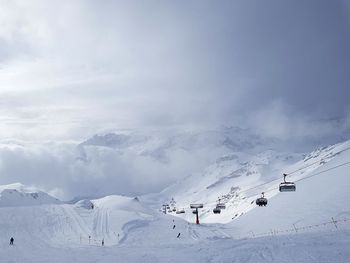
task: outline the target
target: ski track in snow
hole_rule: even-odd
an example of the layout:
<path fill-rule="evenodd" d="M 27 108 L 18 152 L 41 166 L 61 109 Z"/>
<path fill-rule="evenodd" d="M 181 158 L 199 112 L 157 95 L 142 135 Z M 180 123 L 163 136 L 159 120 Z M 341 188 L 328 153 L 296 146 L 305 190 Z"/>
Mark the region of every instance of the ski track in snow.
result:
<path fill-rule="evenodd" d="M 303 180 L 314 173 L 329 169 L 350 159 L 350 151 L 344 151 L 350 142 L 318 150 L 306 156 L 304 160 L 289 167 L 289 172 L 311 164 L 308 168 L 295 173 L 292 178 L 298 180 L 296 193 L 283 193 L 273 190 L 267 208 L 255 207 L 250 198 L 246 199 L 232 197 L 235 205 L 227 204 L 227 208 L 219 215 L 205 214 L 204 219 L 217 220 L 214 224 L 192 225 L 194 216 L 187 207 L 185 215 L 164 215 L 150 208 L 160 205 L 149 199 L 147 204 L 129 197 L 117 196 L 110 196 L 92 201 L 95 209 L 89 209 L 71 204 L 62 204 L 42 193 L 47 202 L 55 202 L 42 205 L 32 205 L 37 199 L 33 201 L 31 195 L 24 195 L 26 206 L 20 206 L 20 192 L 5 191 L 6 199 L 15 195 L 15 206 L 7 206 L 4 200 L 0 209 L 0 262 L 56 263 L 61 262 L 94 262 L 98 263 L 111 262 L 204 262 L 212 263 L 229 262 L 265 263 L 269 262 L 288 263 L 324 263 L 329 262 L 348 263 L 350 258 L 350 221 L 338 224 L 337 228 L 331 224 L 295 232 L 282 232 L 283 234 L 250 238 L 246 236 L 257 236 L 261 233 L 268 235 L 271 231 L 290 229 L 295 225 L 300 229 L 304 226 L 329 222 L 333 216 L 339 220 L 350 216 L 350 210 L 348 205 L 350 184 L 349 175 L 349 167 L 342 166 L 336 170 L 332 170 L 319 176 Z M 193 196 L 194 200 L 206 201 L 210 206 L 214 195 L 205 193 L 223 185 L 219 184 L 209 189 L 197 192 Z M 12 235 L 15 239 L 15 246 L 9 246 L 9 240 Z M 263 186 L 269 189 L 275 188 L 274 183 Z M 230 223 L 217 224 L 222 218 Z M 211 185 L 202 178 L 202 186 Z M 105 247 L 101 246 L 101 239 L 105 239 Z M 196 192 L 185 189 L 185 194 Z M 241 214 L 233 220 L 234 214 Z M 16 184 L 21 190 L 24 186 Z M 243 177 L 249 180 L 254 177 Z M 243 215 L 236 210 L 244 211 Z M 253 190 L 258 193 L 261 189 Z"/>

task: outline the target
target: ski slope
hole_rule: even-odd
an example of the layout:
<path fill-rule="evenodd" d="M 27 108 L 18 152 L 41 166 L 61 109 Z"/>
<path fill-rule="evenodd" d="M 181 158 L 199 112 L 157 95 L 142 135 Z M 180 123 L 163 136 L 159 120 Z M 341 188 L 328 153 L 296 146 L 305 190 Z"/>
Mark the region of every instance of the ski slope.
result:
<path fill-rule="evenodd" d="M 22 184 L 18 183 L 6 185 L 0 185 L 0 207 L 4 207 L 6 206 L 10 207 L 17 206 L 29 206 L 47 204 L 57 204 L 61 203 L 59 200 L 49 195 L 48 194 L 33 187 L 28 187 Z"/>
<path fill-rule="evenodd" d="M 298 228 L 330 221 L 332 217 L 336 219 L 350 219 L 350 209 L 348 204 L 350 181 L 349 175 L 350 145 L 349 141 L 312 152 L 293 164 L 295 156 L 276 154 L 271 151 L 255 156 L 241 154 L 236 158 L 224 158 L 209 168 L 201 175 L 197 174 L 187 180 L 186 188 L 180 183 L 167 189 L 159 194 L 138 197 L 138 198 L 114 195 L 92 200 L 82 200 L 74 204 L 65 204 L 44 193 L 33 196 L 34 190 L 19 184 L 0 186 L 0 262 L 178 262 L 342 262 L 349 262 L 350 254 L 350 221 L 338 224 L 336 228 L 332 223 L 325 226 L 297 231 L 284 232 L 280 230 Z M 185 214 L 164 214 L 159 211 L 159 204 L 167 198 L 165 193 L 171 193 L 186 210 Z M 224 193 L 225 188 L 237 187 L 235 194 L 227 196 L 225 200 L 227 207 L 220 215 L 212 215 L 213 197 Z M 289 180 L 296 181 L 297 191 L 293 193 L 280 193 L 277 189 L 282 172 L 290 173 Z M 193 224 L 195 217 L 188 207 L 192 201 L 202 201 L 205 207 L 200 212 L 202 222 L 210 222 L 199 225 Z M 261 191 L 265 191 L 269 201 L 267 207 L 258 207 L 252 203 Z M 227 175 L 238 170 L 243 173 L 239 176 L 225 179 Z M 198 187 L 197 179 L 202 177 L 201 186 L 214 185 L 211 187 Z M 9 246 L 10 236 L 15 238 L 15 246 Z M 237 211 L 242 211 L 237 217 Z M 102 246 L 102 239 L 106 244 Z"/>
<path fill-rule="evenodd" d="M 334 157 L 333 153 L 349 147 L 350 143 L 337 146 L 331 149 L 327 149 L 328 153 L 317 154 L 315 153 L 311 159 L 289 168 L 296 168 L 309 163 L 319 160 L 315 165 L 292 175 L 290 179 L 296 181 L 297 188 L 296 192 L 289 192 L 279 193 L 277 189 L 272 185 L 267 187 L 268 192 L 266 197 L 270 197 L 267 207 L 257 207 L 228 224 L 227 227 L 232 228 L 230 232 L 242 235 L 251 231 L 257 232 L 268 232 L 275 229 L 283 229 L 317 224 L 323 222 L 331 221 L 332 217 L 339 219 L 350 218 L 350 208 L 348 202 L 350 199 L 350 179 L 349 175 L 350 165 L 346 165 L 350 160 L 350 151 L 346 151 Z M 262 224 L 256 224 L 256 222 L 265 222 Z"/>
<path fill-rule="evenodd" d="M 167 203 L 171 196 L 176 200 L 179 208 L 184 207 L 188 210 L 186 214 L 175 215 L 191 222 L 195 221 L 189 207 L 189 203 L 204 203 L 204 208 L 200 210 L 200 218 L 203 223 L 229 223 L 237 220 L 245 222 L 246 215 L 255 218 L 262 213 L 266 213 L 266 220 L 272 213 L 279 223 L 290 225 L 291 221 L 283 221 L 278 214 L 286 214 L 281 211 L 298 211 L 303 208 L 296 216 L 303 217 L 311 215 L 315 221 L 329 219 L 334 216 L 348 215 L 347 204 L 350 180 L 348 173 L 350 163 L 350 140 L 342 143 L 317 150 L 307 155 L 301 160 L 291 165 L 296 156 L 283 156 L 270 152 L 268 157 L 265 153 L 257 156 L 243 157 L 238 155 L 234 158 L 226 158 L 223 165 L 221 161 L 210 167 L 201 175 L 194 175 L 166 189 L 161 194 L 162 201 Z M 280 193 L 278 189 L 279 183 L 283 181 L 283 173 L 291 174 L 286 179 L 297 183 L 297 191 L 293 193 Z M 256 198 L 260 197 L 263 191 L 269 200 L 268 206 L 263 208 L 257 208 L 255 204 Z M 221 203 L 225 203 L 227 209 L 222 209 L 220 214 L 213 214 L 212 210 L 217 205 L 217 198 L 221 198 Z M 345 164 L 333 170 L 327 170 Z M 278 201 L 278 205 L 273 204 Z M 310 178 L 314 174 L 318 174 Z"/>

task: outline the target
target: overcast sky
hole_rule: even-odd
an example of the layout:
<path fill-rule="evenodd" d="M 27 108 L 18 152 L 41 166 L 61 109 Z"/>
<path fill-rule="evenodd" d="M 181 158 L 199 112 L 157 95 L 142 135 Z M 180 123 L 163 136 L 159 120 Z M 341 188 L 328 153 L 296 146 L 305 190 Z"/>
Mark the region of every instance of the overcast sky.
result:
<path fill-rule="evenodd" d="M 99 1 L 60 0 L 54 1 L 38 0 L 0 0 L 0 143 L 12 138 L 24 143 L 25 147 L 14 147 L 2 144 L 0 148 L 0 184 L 20 182 L 39 186 L 60 198 L 70 198 L 74 196 L 115 193 L 131 194 L 158 191 L 167 184 L 194 171 L 193 165 L 204 161 L 212 149 L 206 149 L 197 153 L 185 155 L 174 152 L 172 161 L 166 165 L 130 151 L 117 156 L 114 150 L 90 152 L 90 163 L 78 160 L 75 145 L 64 145 L 59 143 L 74 140 L 80 142 L 97 133 L 123 129 L 164 131 L 194 129 L 213 129 L 224 126 L 238 126 L 250 129 L 262 136 L 276 137 L 292 145 L 314 143 L 318 146 L 350 138 L 350 130 L 350 0 L 287 0 L 155 1 L 151 0 Z M 58 143 L 41 145 L 38 141 Z"/>
<path fill-rule="evenodd" d="M 185 127 L 211 127 L 224 124 L 253 127 L 283 137 L 295 126 L 300 134 L 308 131 L 306 124 L 318 129 L 333 119 L 349 122 L 350 72 L 350 2 L 345 0 L 327 1 L 317 0 L 281 1 L 116 1 L 12 1 L 0 0 L 0 118 L 1 138 L 12 138 L 30 140 L 50 140 L 83 139 L 97 132 L 112 129 L 129 129 Z"/>

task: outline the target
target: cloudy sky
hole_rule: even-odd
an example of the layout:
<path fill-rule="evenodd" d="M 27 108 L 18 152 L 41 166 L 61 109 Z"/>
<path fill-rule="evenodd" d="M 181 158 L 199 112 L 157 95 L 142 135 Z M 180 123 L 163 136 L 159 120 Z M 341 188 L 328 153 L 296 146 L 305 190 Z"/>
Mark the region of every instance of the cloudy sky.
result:
<path fill-rule="evenodd" d="M 158 127 L 200 127 L 215 126 L 227 123 L 258 128 L 265 132 L 283 136 L 295 125 L 300 133 L 309 132 L 302 128 L 307 124 L 317 129 L 330 120 L 347 120 L 349 115 L 350 77 L 350 2 L 344 0 L 328 1 L 202 1 L 12 1 L 0 0 L 0 119 L 1 137 L 31 140 L 56 140 L 85 138 L 97 132 L 112 129 Z M 276 125 L 280 127 L 275 131 L 269 127 Z"/>
<path fill-rule="evenodd" d="M 113 130 L 128 129 L 142 130 L 151 129 L 159 130 L 209 128 L 232 125 L 253 129 L 260 134 L 285 139 L 319 137 L 336 138 L 350 129 L 350 0 L 294 0 L 166 1 L 91 1 L 0 0 L 0 141 L 14 139 L 27 142 L 49 141 L 58 142 L 74 140 L 82 141 L 97 133 Z M 45 179 L 43 185 L 52 190 L 55 184 L 62 186 L 57 192 L 74 187 L 74 182 L 86 180 L 86 189 L 79 194 L 88 194 L 94 191 L 89 174 L 94 177 L 102 162 L 92 169 L 70 166 L 75 154 L 65 149 L 55 150 L 38 147 L 28 151 L 5 149 L 0 154 L 1 184 L 16 181 L 31 183 Z M 133 192 L 155 190 L 154 186 L 140 189 L 133 188 Z M 103 177 L 93 183 L 108 186 Z M 63 171 L 68 177 L 53 181 Z M 45 175 L 55 167 L 52 177 Z M 120 183 L 121 189 L 131 182 Z M 32 167 L 40 167 L 26 174 Z M 17 168 L 18 162 L 26 164 Z M 134 170 L 124 174 L 135 174 Z"/>

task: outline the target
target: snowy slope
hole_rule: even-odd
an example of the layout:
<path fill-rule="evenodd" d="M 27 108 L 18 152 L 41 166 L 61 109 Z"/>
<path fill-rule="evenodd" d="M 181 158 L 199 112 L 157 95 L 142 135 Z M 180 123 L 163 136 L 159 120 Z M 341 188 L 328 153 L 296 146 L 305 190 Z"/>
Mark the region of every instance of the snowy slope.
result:
<path fill-rule="evenodd" d="M 280 229 L 293 228 L 293 223 L 296 227 L 317 224 L 324 222 L 331 221 L 332 217 L 339 219 L 346 218 L 350 218 L 350 208 L 348 202 L 350 198 L 350 179 L 349 175 L 350 165 L 350 141 L 315 151 L 296 164 L 287 168 L 286 172 L 297 170 L 304 167 L 309 166 L 305 169 L 298 171 L 290 176 L 290 180 L 296 181 L 297 188 L 296 192 L 279 193 L 277 189 L 278 182 L 274 182 L 259 189 L 263 191 L 268 191 L 269 204 L 265 208 L 257 207 L 253 203 L 254 208 L 228 225 L 232 229 L 232 233 L 241 234 L 251 231 L 257 232 L 267 232 L 273 229 Z M 258 222 L 264 222 L 264 224 L 255 224 Z M 254 188 L 253 192 L 257 192 Z"/>
<path fill-rule="evenodd" d="M 350 218 L 350 210 L 348 205 L 350 184 L 349 167 L 346 163 L 350 162 L 350 140 L 343 143 L 319 149 L 302 158 L 297 154 L 280 153 L 271 150 L 258 153 L 248 153 L 236 152 L 224 155 L 202 173 L 196 174 L 168 188 L 159 194 L 144 196 L 138 198 L 115 195 L 93 200 L 87 199 L 79 201 L 74 204 L 48 203 L 41 205 L 27 205 L 26 193 L 30 196 L 31 191 L 22 185 L 15 184 L 12 191 L 24 194 L 19 201 L 16 194 L 13 200 L 0 207 L 0 250 L 1 262 L 177 262 L 336 262 L 347 263 L 350 256 L 348 248 L 350 244 L 350 224 L 342 224 L 337 228 L 320 228 L 311 233 L 307 232 L 250 239 L 241 238 L 265 232 L 301 226 L 329 221 L 333 217 L 337 219 Z M 176 206 L 185 208 L 187 213 L 175 216 L 159 213 L 159 204 L 173 196 L 177 202 Z M 289 173 L 296 171 L 289 178 L 297 183 L 297 191 L 293 193 L 279 193 L 277 188 L 283 172 Z M 195 225 L 189 222 L 194 222 L 194 216 L 188 207 L 191 202 L 203 202 L 205 206 L 201 213 L 201 220 L 212 224 Z M 215 215 L 210 211 L 215 205 L 217 197 L 222 197 L 228 207 L 219 215 Z M 262 191 L 266 192 L 269 202 L 267 207 L 258 207 L 252 202 Z M 9 248 L 8 241 L 12 235 L 15 239 L 15 246 Z M 6 196 L 13 195 L 8 193 L 9 185 L 0 188 Z M 105 242 L 105 247 L 101 247 L 102 238 Z"/>
<path fill-rule="evenodd" d="M 296 193 L 278 193 L 278 186 L 282 180 L 282 174 L 301 169 L 289 176 L 289 180 L 302 180 L 312 173 L 317 172 L 350 160 L 350 141 L 322 148 L 305 156 L 303 160 L 295 163 L 300 155 L 292 155 L 277 153 L 271 150 L 257 155 L 250 155 L 238 153 L 221 158 L 213 165 L 209 167 L 201 174 L 192 175 L 163 191 L 159 197 L 163 203 L 174 197 L 179 208 L 185 208 L 188 213 L 176 215 L 193 223 L 194 218 L 189 207 L 190 203 L 204 203 L 204 208 L 200 212 L 202 223 L 227 223 L 244 215 L 252 210 L 252 218 L 256 217 L 255 213 L 262 209 L 257 208 L 254 201 L 262 192 L 266 192 L 266 196 L 270 198 L 276 195 L 280 198 L 293 197 L 298 196 L 298 206 L 305 199 L 310 198 L 311 188 L 302 193 L 306 195 L 299 194 L 299 186 Z M 330 193 L 326 186 L 334 184 L 333 189 L 337 189 L 340 194 L 328 196 L 328 204 L 334 203 L 333 207 L 340 213 L 340 206 L 346 207 L 346 193 L 349 185 L 349 179 L 342 177 L 348 167 L 344 166 L 333 172 L 339 176 L 320 186 L 314 194 L 316 203 L 323 198 L 323 191 Z M 216 206 L 219 197 L 227 208 L 222 210 L 220 215 L 212 213 L 212 209 Z M 330 218 L 328 212 L 323 210 L 328 209 L 319 202 L 318 213 Z M 316 209 L 305 205 L 305 212 Z M 302 213 L 298 215 L 302 218 L 307 215 Z M 318 177 L 306 181 L 315 181 Z M 278 213 L 280 208 L 273 210 Z M 269 206 L 266 210 L 275 208 Z M 333 217 L 337 214 L 333 211 Z M 302 168 L 308 166 L 306 170 Z M 239 221 L 245 222 L 243 219 Z"/>
<path fill-rule="evenodd" d="M 29 206 L 47 204 L 56 204 L 60 203 L 60 201 L 44 192 L 32 187 L 27 187 L 22 184 L 18 183 L 6 185 L 0 185 L 0 207 L 25 206 Z"/>
<path fill-rule="evenodd" d="M 0 229 L 0 250 L 1 262 L 116 262 L 248 262 L 252 263 L 271 262 L 337 262 L 342 263 L 348 262 L 350 239 L 349 231 L 345 230 L 333 232 L 270 237 L 245 240 L 232 239 L 228 233 L 231 229 L 216 225 L 194 225 L 168 215 L 156 214 L 144 216 L 145 207 L 139 205 L 131 198 L 113 196 L 105 199 L 91 201 L 98 207 L 91 210 L 73 205 L 50 205 L 30 207 L 12 207 L 0 208 L 0 218 L 2 223 Z M 98 234 L 108 235 L 106 231 L 112 232 L 116 226 L 115 221 L 119 220 L 120 211 L 125 209 L 135 213 L 125 217 L 125 221 L 122 227 L 123 235 L 119 240 L 105 237 L 105 247 L 101 247 L 101 239 L 96 238 Z M 8 240 L 10 236 L 15 236 L 15 246 L 8 246 Z M 90 243 L 86 236 L 92 233 Z M 181 232 L 180 238 L 175 237 Z"/>
<path fill-rule="evenodd" d="M 263 182 L 280 177 L 282 168 L 292 163 L 301 158 L 301 154 L 297 154 L 279 153 L 272 150 L 268 150 L 255 155 L 246 153 L 238 152 L 218 158 L 214 164 L 205 169 L 203 173 L 195 174 L 184 179 L 164 190 L 161 194 L 165 200 L 170 197 L 174 197 L 178 207 L 187 209 L 189 213 L 178 215 L 187 220 L 193 221 L 193 217 L 189 208 L 189 203 L 202 203 L 206 205 L 201 211 L 201 216 L 202 222 L 211 223 L 226 223 L 231 221 L 233 212 L 240 214 L 247 211 L 246 202 L 240 192 L 245 189 Z M 212 210 L 216 205 L 219 199 L 221 203 L 226 203 L 226 209 L 222 211 L 220 216 L 212 214 Z"/>

